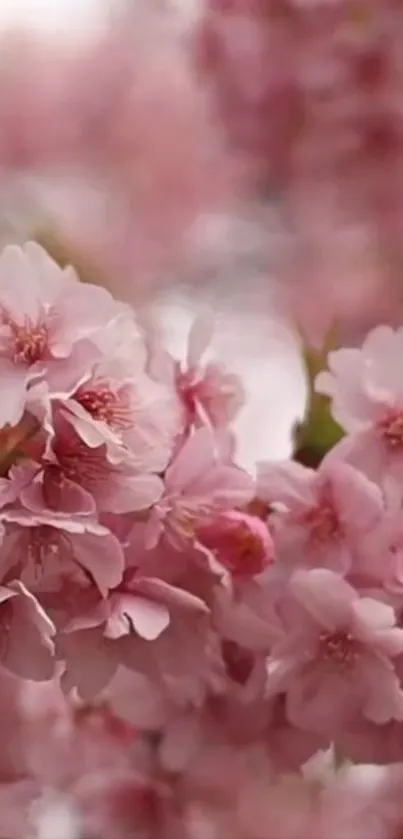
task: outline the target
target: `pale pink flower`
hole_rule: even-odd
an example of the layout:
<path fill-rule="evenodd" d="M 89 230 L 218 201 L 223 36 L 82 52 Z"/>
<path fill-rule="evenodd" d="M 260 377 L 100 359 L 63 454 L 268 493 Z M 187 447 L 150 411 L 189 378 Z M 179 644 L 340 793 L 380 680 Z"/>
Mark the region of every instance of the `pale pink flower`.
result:
<path fill-rule="evenodd" d="M 251 477 L 232 463 L 233 438 L 228 432 L 216 433 L 206 428 L 201 428 L 188 438 L 168 468 L 164 480 L 164 494 L 152 510 L 148 525 L 147 543 L 149 547 L 155 546 L 163 536 L 180 549 L 194 541 L 199 527 L 221 512 L 246 505 L 253 497 L 254 483 Z"/>
<path fill-rule="evenodd" d="M 26 403 L 28 388 L 33 381 L 46 380 L 51 393 L 68 391 L 79 382 L 97 350 L 87 341 L 94 333 L 123 316 L 126 310 L 123 304 L 115 303 L 109 293 L 98 287 L 79 283 L 72 268 L 62 270 L 37 244 L 29 243 L 22 249 L 15 246 L 7 246 L 0 258 L 0 368 L 5 390 L 0 417 L 0 425 L 14 425 L 21 419 Z"/>
<path fill-rule="evenodd" d="M 213 552 L 217 560 L 235 577 L 247 577 L 254 576 L 262 572 L 266 566 L 273 562 L 274 556 L 274 545 L 266 524 L 260 518 L 241 512 L 232 510 L 221 514 L 209 523 L 199 529 L 198 537 L 202 543 Z"/>
<path fill-rule="evenodd" d="M 358 465 L 363 471 L 376 478 L 391 472 L 397 476 L 402 475 L 403 463 L 403 381 L 400 370 L 399 359 L 403 349 L 403 329 L 394 330 L 387 326 L 379 326 L 369 333 L 361 349 L 341 349 L 329 354 L 329 371 L 321 372 L 316 379 L 316 390 L 332 398 L 332 415 L 349 434 L 334 451 L 335 457 L 342 457 Z"/>
<path fill-rule="evenodd" d="M 370 535 L 381 519 L 384 511 L 383 497 L 380 489 L 360 472 L 348 464 L 334 460 L 329 461 L 324 459 L 317 472 L 292 461 L 276 464 L 258 464 L 257 495 L 274 508 L 270 518 L 272 532 L 279 557 L 290 563 L 316 567 L 326 567 L 344 572 L 348 571 L 362 548 L 363 539 Z"/>
<path fill-rule="evenodd" d="M 95 365 L 92 373 L 62 405 L 76 431 L 87 446 L 93 448 L 106 445 L 109 458 L 113 463 L 128 457 L 140 472 L 162 472 L 171 458 L 175 438 L 182 429 L 182 417 L 179 403 L 174 388 L 169 385 L 154 381 L 145 372 L 133 370 L 133 363 L 116 358 L 106 359 Z"/>
<path fill-rule="evenodd" d="M 96 506 L 93 497 L 84 489 L 63 475 L 61 468 L 57 464 L 50 462 L 40 462 L 24 459 L 21 463 L 17 463 L 10 468 L 7 478 L 2 479 L 0 486 L 0 498 L 3 506 L 12 505 L 18 500 L 24 508 L 34 513 L 42 513 L 52 511 L 52 515 L 56 518 L 74 516 L 94 516 L 96 512 Z"/>
<path fill-rule="evenodd" d="M 122 578 L 124 565 L 123 551 L 116 537 L 105 527 L 84 517 L 69 518 L 53 516 L 51 511 L 40 513 L 34 513 L 21 509 L 9 509 L 2 512 L 1 520 L 4 531 L 1 552 L 1 572 L 3 580 L 17 577 L 32 590 L 58 591 L 63 578 L 75 580 L 83 587 L 97 586 L 100 592 L 105 596 L 109 590 L 119 584 Z"/>
<path fill-rule="evenodd" d="M 403 719 L 403 693 L 393 665 L 393 659 L 403 652 L 403 630 L 397 628 L 394 609 L 380 601 L 360 594 L 342 578 L 328 569 L 297 570 L 290 583 L 289 590 L 290 600 L 284 604 L 284 638 L 274 645 L 268 667 L 268 691 L 286 693 L 287 713 L 292 724 L 333 737 L 358 715 L 380 724 L 396 719 Z"/>
<path fill-rule="evenodd" d="M 163 483 L 157 475 L 138 472 L 138 463 L 127 458 L 113 464 L 109 459 L 106 444 L 102 443 L 96 447 L 87 447 L 71 422 L 71 415 L 58 406 L 53 412 L 53 436 L 49 441 L 47 450 L 39 463 L 25 461 L 10 471 L 11 482 L 18 480 L 25 484 L 18 492 L 18 497 L 25 507 L 35 513 L 40 513 L 50 509 L 56 514 L 91 514 L 95 508 L 100 512 L 117 513 L 132 512 L 148 508 L 159 499 L 163 490 Z"/>
<path fill-rule="evenodd" d="M 0 590 L 0 664 L 21 678 L 40 681 L 50 679 L 54 670 L 54 646 L 52 638 L 55 634 L 55 627 L 35 598 L 20 581 L 11 581 L 7 586 L 1 585 Z"/>
<path fill-rule="evenodd" d="M 188 423 L 209 424 L 215 427 L 225 427 L 231 423 L 244 403 L 245 397 L 244 389 L 240 377 L 229 371 L 220 363 L 214 360 L 203 364 L 203 358 L 207 351 L 213 336 L 213 326 L 211 318 L 201 316 L 194 321 L 189 334 L 187 356 L 184 364 L 179 365 L 176 376 L 176 384 L 187 413 Z"/>

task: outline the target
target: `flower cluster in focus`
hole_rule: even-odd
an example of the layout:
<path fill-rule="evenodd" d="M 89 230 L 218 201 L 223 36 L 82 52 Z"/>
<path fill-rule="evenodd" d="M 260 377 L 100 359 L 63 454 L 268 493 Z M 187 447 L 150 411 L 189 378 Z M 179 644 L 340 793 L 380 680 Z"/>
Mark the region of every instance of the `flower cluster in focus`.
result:
<path fill-rule="evenodd" d="M 329 354 L 328 368 L 317 375 L 316 390 L 327 398 L 342 438 L 313 470 L 295 460 L 258 463 L 255 476 L 239 467 L 233 422 L 244 403 L 243 383 L 217 360 L 203 361 L 213 330 L 208 316 L 196 319 L 189 333 L 186 358 L 173 358 L 130 308 L 99 287 L 81 283 L 72 268 L 61 269 L 38 244 L 28 242 L 23 248 L 8 246 L 0 257 L 0 372 L 2 385 L 0 451 L 0 669 L 7 746 L 0 764 L 0 836 L 24 839 L 30 831 L 40 839 L 63 823 L 66 837 L 197 837 L 230 835 L 258 839 L 365 836 L 369 824 L 376 839 L 395 839 L 402 825 L 403 757 L 403 381 L 398 361 L 403 344 L 403 331 L 381 326 L 370 332 L 361 349 L 339 349 Z"/>

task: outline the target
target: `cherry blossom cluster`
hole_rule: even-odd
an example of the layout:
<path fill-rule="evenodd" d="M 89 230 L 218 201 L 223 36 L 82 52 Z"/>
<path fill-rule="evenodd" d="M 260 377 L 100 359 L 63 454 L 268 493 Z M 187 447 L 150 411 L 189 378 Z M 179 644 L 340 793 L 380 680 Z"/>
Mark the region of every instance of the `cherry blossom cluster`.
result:
<path fill-rule="evenodd" d="M 316 470 L 303 465 L 300 458 L 259 463 L 253 476 L 239 466 L 234 421 L 246 402 L 243 382 L 208 353 L 213 327 L 209 313 L 196 319 L 189 333 L 186 358 L 173 358 L 148 320 L 99 286 L 80 282 L 73 268 L 60 268 L 39 245 L 29 242 L 23 247 L 8 245 L 0 256 L 0 372 L 3 394 L 0 406 L 0 671 L 5 750 L 0 763 L 0 835 L 6 839 L 56 839 L 51 813 L 59 813 L 67 839 L 129 837 L 303 839 L 308 835 L 327 839 L 397 839 L 403 823 L 403 382 L 400 369 L 403 331 L 380 325 L 369 334 L 361 348 L 332 350 L 314 385 L 340 430 L 340 441 L 327 452 Z"/>

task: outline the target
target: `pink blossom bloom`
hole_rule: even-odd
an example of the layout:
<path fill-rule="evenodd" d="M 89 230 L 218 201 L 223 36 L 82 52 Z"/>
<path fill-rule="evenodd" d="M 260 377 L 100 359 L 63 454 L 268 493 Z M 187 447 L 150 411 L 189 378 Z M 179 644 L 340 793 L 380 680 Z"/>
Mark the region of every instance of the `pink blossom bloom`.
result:
<path fill-rule="evenodd" d="M 361 349 L 341 349 L 329 354 L 329 372 L 321 372 L 316 380 L 316 389 L 331 398 L 333 416 L 349 434 L 334 451 L 335 456 L 346 458 L 371 476 L 379 478 L 390 472 L 401 477 L 403 465 L 403 383 L 400 373 L 399 360 L 403 347 L 403 329 L 394 330 L 386 326 L 379 326 L 367 336 Z"/>
<path fill-rule="evenodd" d="M 47 450 L 39 463 L 25 461 L 10 471 L 11 482 L 23 482 L 23 487 L 16 491 L 22 504 L 34 513 L 41 513 L 50 509 L 56 514 L 69 515 L 73 514 L 88 515 L 96 508 L 101 512 L 118 513 L 132 512 L 148 508 L 159 499 L 163 490 L 162 480 L 156 475 L 138 472 L 138 464 L 127 459 L 111 464 L 105 443 L 89 449 L 70 422 L 71 416 L 59 408 L 53 411 L 53 436 L 49 441 Z"/>
<path fill-rule="evenodd" d="M 114 535 L 105 527 L 84 517 L 69 518 L 53 516 L 51 511 L 47 513 L 37 514 L 21 509 L 9 509 L 2 512 L 1 520 L 4 531 L 1 557 L 3 578 L 13 579 L 15 575 L 32 590 L 58 591 L 63 577 L 75 580 L 81 585 L 87 587 L 95 584 L 103 595 L 120 583 L 123 573 L 124 560 L 122 548 Z"/>
<path fill-rule="evenodd" d="M 155 381 L 142 371 L 133 371 L 133 362 L 123 361 L 116 357 L 110 360 L 106 359 L 95 365 L 91 376 L 84 379 L 76 391 L 63 403 L 63 407 L 77 433 L 88 447 L 93 448 L 106 445 L 110 460 L 114 462 L 128 457 L 141 472 L 162 472 L 170 459 L 175 438 L 182 429 L 182 418 L 179 403 L 174 388 Z"/>
<path fill-rule="evenodd" d="M 236 511 L 231 511 L 221 514 L 207 525 L 201 527 L 198 532 L 198 537 L 202 543 L 213 552 L 219 562 L 235 577 L 246 577 L 258 575 L 274 558 L 274 546 L 266 524 L 260 518 Z"/>
<path fill-rule="evenodd" d="M 198 317 L 194 322 L 189 335 L 187 356 L 184 366 L 180 365 L 176 378 L 177 387 L 187 412 L 189 422 L 199 424 L 210 424 L 214 427 L 222 427 L 230 424 L 244 403 L 245 397 L 244 391 L 240 377 L 228 371 L 217 362 L 211 361 L 203 365 L 203 358 L 210 344 L 213 334 L 213 327 L 210 318 Z"/>
<path fill-rule="evenodd" d="M 359 715 L 380 724 L 396 719 L 403 720 L 403 693 L 392 662 L 403 650 L 403 630 L 397 628 L 394 610 L 383 602 L 361 595 L 338 575 L 326 569 L 315 569 L 308 571 L 297 571 L 291 580 L 289 589 L 290 601 L 284 605 L 284 638 L 274 645 L 268 667 L 269 690 L 275 693 L 286 692 L 287 713 L 292 724 L 333 737 Z"/>
<path fill-rule="evenodd" d="M 254 491 L 253 481 L 247 473 L 234 466 L 231 460 L 233 441 L 231 435 L 226 433 L 217 434 L 203 427 L 189 437 L 168 468 L 164 480 L 165 486 L 163 495 L 152 511 L 148 526 L 147 543 L 149 547 L 155 546 L 164 534 L 165 538 L 180 549 L 194 541 L 199 527 L 220 512 L 245 505 L 252 499 Z"/>
<path fill-rule="evenodd" d="M 275 544 L 281 558 L 290 563 L 316 567 L 325 567 L 345 572 L 349 570 L 357 555 L 361 553 L 363 539 L 369 536 L 382 518 L 384 510 L 382 491 L 361 473 L 348 464 L 334 460 L 329 461 L 325 459 L 317 471 L 312 470 L 293 462 L 274 464 L 260 464 L 258 471 L 258 496 L 275 508 L 270 518 Z"/>
<path fill-rule="evenodd" d="M 7 389 L 7 398 L 3 399 L 0 417 L 0 425 L 15 425 L 21 418 L 25 407 L 29 385 L 36 380 L 45 379 L 51 392 L 63 392 L 79 382 L 96 350 L 87 341 L 96 331 L 121 317 L 126 307 L 115 302 L 105 290 L 94 286 L 80 284 L 72 268 L 61 270 L 40 247 L 33 243 L 29 243 L 22 249 L 12 246 L 6 248 L 0 258 L 0 310 L 1 318 L 0 341 L 0 360 L 2 379 Z"/>
<path fill-rule="evenodd" d="M 96 507 L 93 497 L 84 489 L 64 476 L 59 466 L 53 463 L 40 463 L 26 459 L 22 463 L 12 466 L 9 471 L 8 478 L 2 480 L 0 487 L 0 496 L 4 506 L 20 501 L 24 508 L 34 513 L 45 513 L 51 510 L 54 517 L 85 516 L 95 516 Z"/>
<path fill-rule="evenodd" d="M 55 627 L 35 598 L 20 581 L 11 581 L 8 585 L 0 587 L 0 663 L 13 673 L 22 678 L 40 681 L 50 679 L 54 670 L 54 646 L 52 638 L 55 634 Z"/>

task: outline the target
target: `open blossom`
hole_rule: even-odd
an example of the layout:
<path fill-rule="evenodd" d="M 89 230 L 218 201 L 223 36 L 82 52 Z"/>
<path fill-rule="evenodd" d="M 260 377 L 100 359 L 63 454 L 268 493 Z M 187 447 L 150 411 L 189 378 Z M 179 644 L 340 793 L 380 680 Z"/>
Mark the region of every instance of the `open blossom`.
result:
<path fill-rule="evenodd" d="M 23 249 L 15 246 L 7 246 L 0 257 L 0 371 L 8 396 L 1 401 L 0 425 L 16 425 L 22 417 L 30 384 L 44 379 L 52 393 L 69 391 L 73 384 L 79 382 L 96 352 L 89 342 L 91 336 L 127 312 L 124 306 L 115 302 L 107 291 L 98 287 L 80 284 L 72 268 L 60 269 L 41 247 L 29 242 Z"/>
<path fill-rule="evenodd" d="M 363 471 L 378 479 L 386 474 L 394 474 L 399 477 L 403 474 L 403 380 L 399 361 L 403 348 L 403 328 L 395 330 L 387 326 L 379 326 L 369 333 L 360 349 L 341 349 L 329 354 L 329 371 L 320 372 L 316 380 L 316 391 L 331 397 L 333 416 L 349 434 L 337 447 L 336 454 L 359 466 Z"/>
<path fill-rule="evenodd" d="M 54 649 L 53 638 L 56 629 L 35 598 L 19 580 L 14 580 L 9 583 L 0 587 L 0 664 L 21 678 L 42 681 L 52 677 L 54 669 Z"/>
<path fill-rule="evenodd" d="M 111 360 L 106 358 L 94 366 L 92 375 L 80 383 L 77 389 L 63 404 L 63 409 L 69 417 L 71 423 L 87 447 L 94 448 L 105 444 L 110 460 L 115 462 L 129 457 L 140 472 L 162 472 L 171 457 L 174 439 L 181 430 L 181 412 L 174 388 L 155 381 L 143 371 L 133 371 L 133 363 L 116 357 Z"/>
<path fill-rule="evenodd" d="M 58 590 L 62 577 L 74 580 L 84 587 L 95 585 L 103 595 L 120 583 L 123 574 L 124 560 L 122 548 L 114 535 L 105 527 L 92 520 L 82 517 L 71 518 L 53 516 L 51 512 L 39 514 L 16 508 L 2 511 L 3 540 L 1 547 L 0 570 L 3 580 L 17 578 L 30 588 L 36 591 Z"/>
<path fill-rule="evenodd" d="M 365 551 L 364 540 L 368 538 L 382 519 L 384 508 L 382 492 L 379 487 L 350 465 L 336 460 L 329 461 L 325 459 L 317 471 L 308 468 L 294 462 L 271 464 L 260 463 L 258 470 L 257 493 L 267 504 L 274 505 L 270 520 L 275 544 L 281 558 L 292 565 L 300 565 L 308 567 L 327 567 L 335 571 L 344 572 L 349 571 L 355 559 Z"/>
<path fill-rule="evenodd" d="M 245 401 L 245 393 L 240 377 L 226 369 L 223 365 L 213 360 L 203 364 L 203 359 L 209 347 L 213 334 L 213 325 L 210 318 L 200 317 L 194 321 L 189 334 L 187 355 L 184 365 L 180 365 L 176 375 L 176 385 L 186 410 L 189 422 L 194 422 L 198 424 L 210 424 L 214 427 L 225 427 L 233 420 Z"/>
<path fill-rule="evenodd" d="M 153 508 L 148 525 L 147 543 L 150 548 L 156 545 L 163 535 L 170 542 L 180 549 L 195 540 L 198 527 L 210 520 L 218 513 L 232 508 L 245 506 L 253 498 L 254 485 L 250 476 L 232 463 L 232 453 L 233 443 L 231 435 L 225 432 L 218 434 L 202 427 L 187 439 L 166 472 L 164 480 L 164 492 L 160 500 Z"/>
<path fill-rule="evenodd" d="M 403 720 L 403 692 L 392 661 L 403 652 L 403 630 L 397 628 L 394 609 L 380 601 L 360 594 L 344 580 L 332 571 L 320 568 L 307 571 L 301 570 L 296 572 L 290 583 L 289 590 L 290 600 L 284 607 L 284 637 L 273 648 L 268 667 L 269 690 L 286 694 L 288 720 L 297 726 L 329 735 L 330 739 L 360 715 L 379 724 L 395 719 Z"/>
<path fill-rule="evenodd" d="M 70 421 L 71 416 L 58 406 L 53 412 L 53 434 L 38 463 L 27 460 L 10 471 L 10 483 L 16 485 L 16 496 L 27 509 L 39 513 L 50 509 L 55 513 L 63 515 L 85 515 L 93 513 L 96 508 L 99 512 L 122 513 L 146 509 L 158 500 L 163 490 L 163 483 L 157 475 L 139 472 L 137 463 L 128 458 L 114 463 L 110 461 L 105 443 L 89 448 L 83 441 Z"/>

